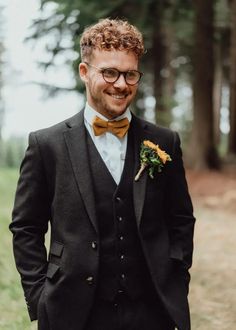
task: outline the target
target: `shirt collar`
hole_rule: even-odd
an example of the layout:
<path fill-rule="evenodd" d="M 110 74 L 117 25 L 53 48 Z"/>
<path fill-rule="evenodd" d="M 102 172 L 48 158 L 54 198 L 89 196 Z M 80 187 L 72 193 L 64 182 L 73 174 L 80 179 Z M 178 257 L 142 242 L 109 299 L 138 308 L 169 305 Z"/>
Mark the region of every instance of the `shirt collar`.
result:
<path fill-rule="evenodd" d="M 92 125 L 95 116 L 96 116 L 104 120 L 108 121 L 108 119 L 104 116 L 91 107 L 88 103 L 87 101 L 86 103 L 84 113 L 84 117 L 87 122 L 91 125 Z M 125 112 L 121 115 L 115 118 L 115 120 L 122 120 L 120 119 L 127 118 L 131 123 L 132 116 L 130 111 L 128 107 Z"/>

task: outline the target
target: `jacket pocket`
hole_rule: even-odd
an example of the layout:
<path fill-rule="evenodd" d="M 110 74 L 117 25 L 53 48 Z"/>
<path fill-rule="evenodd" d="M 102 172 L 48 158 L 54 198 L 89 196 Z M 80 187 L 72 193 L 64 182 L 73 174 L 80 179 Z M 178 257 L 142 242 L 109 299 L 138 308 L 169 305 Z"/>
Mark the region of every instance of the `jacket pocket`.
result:
<path fill-rule="evenodd" d="M 63 244 L 56 241 L 55 241 L 53 242 L 52 242 L 49 253 L 52 255 L 56 256 L 57 257 L 61 257 L 63 252 L 64 246 Z"/>
<path fill-rule="evenodd" d="M 51 280 L 55 278 L 59 273 L 62 255 L 63 255 L 64 246 L 62 243 L 55 241 L 51 243 L 51 245 L 49 253 L 49 261 L 47 270 L 46 277 Z"/>
<path fill-rule="evenodd" d="M 49 261 L 46 275 L 47 278 L 51 279 L 55 278 L 56 274 L 58 274 L 60 267 L 59 265 L 54 264 L 50 262 Z"/>

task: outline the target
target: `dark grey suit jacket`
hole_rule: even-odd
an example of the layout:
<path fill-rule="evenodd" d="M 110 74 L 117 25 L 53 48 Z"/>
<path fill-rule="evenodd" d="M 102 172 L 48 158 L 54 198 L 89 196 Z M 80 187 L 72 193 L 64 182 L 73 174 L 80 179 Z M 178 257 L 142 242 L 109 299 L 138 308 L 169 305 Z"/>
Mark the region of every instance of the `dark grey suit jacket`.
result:
<path fill-rule="evenodd" d="M 13 232 L 14 253 L 17 267 L 20 274 L 31 321 L 38 318 L 40 324 L 45 321 L 49 330 L 82 330 L 87 319 L 94 299 L 99 265 L 99 237 L 93 192 L 86 145 L 86 130 L 84 125 L 82 112 L 67 120 L 50 128 L 31 133 L 29 137 L 29 145 L 22 163 L 13 212 L 13 219 L 9 229 Z M 133 195 L 136 219 L 144 254 L 157 292 L 180 330 L 190 330 L 190 321 L 187 297 L 190 276 L 188 271 L 192 262 L 194 220 L 192 205 L 186 183 L 178 134 L 167 129 L 157 127 L 133 116 L 131 121 L 135 134 L 135 166 L 134 178 L 140 165 L 139 156 L 141 141 L 150 140 L 171 155 L 172 161 L 167 163 L 161 173 L 156 173 L 154 179 L 149 178 L 146 170 L 137 182 L 133 181 Z M 50 223 L 51 228 L 49 257 L 44 244 L 44 237 Z M 44 326 L 39 329 L 47 330 Z"/>

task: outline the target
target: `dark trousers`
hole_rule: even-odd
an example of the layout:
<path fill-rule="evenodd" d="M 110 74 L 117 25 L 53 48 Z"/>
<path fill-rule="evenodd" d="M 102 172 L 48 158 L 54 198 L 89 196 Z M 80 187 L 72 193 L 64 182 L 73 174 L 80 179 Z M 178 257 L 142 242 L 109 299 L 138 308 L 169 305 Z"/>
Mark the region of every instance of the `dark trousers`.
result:
<path fill-rule="evenodd" d="M 107 301 L 97 298 L 91 311 L 85 330 L 175 330 L 175 325 L 168 315 L 164 308 L 159 301 L 157 297 L 148 297 L 143 296 L 134 300 L 123 294 L 114 299 L 116 301 Z"/>

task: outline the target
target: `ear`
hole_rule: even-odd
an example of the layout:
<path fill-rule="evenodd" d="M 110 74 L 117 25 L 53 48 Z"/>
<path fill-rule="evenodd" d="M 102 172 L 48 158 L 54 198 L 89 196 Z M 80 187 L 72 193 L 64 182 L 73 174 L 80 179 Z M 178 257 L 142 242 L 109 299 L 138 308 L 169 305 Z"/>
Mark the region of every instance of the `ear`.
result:
<path fill-rule="evenodd" d="M 82 62 L 82 63 L 79 64 L 79 74 L 81 79 L 85 84 L 88 80 L 88 68 L 86 64 Z"/>

